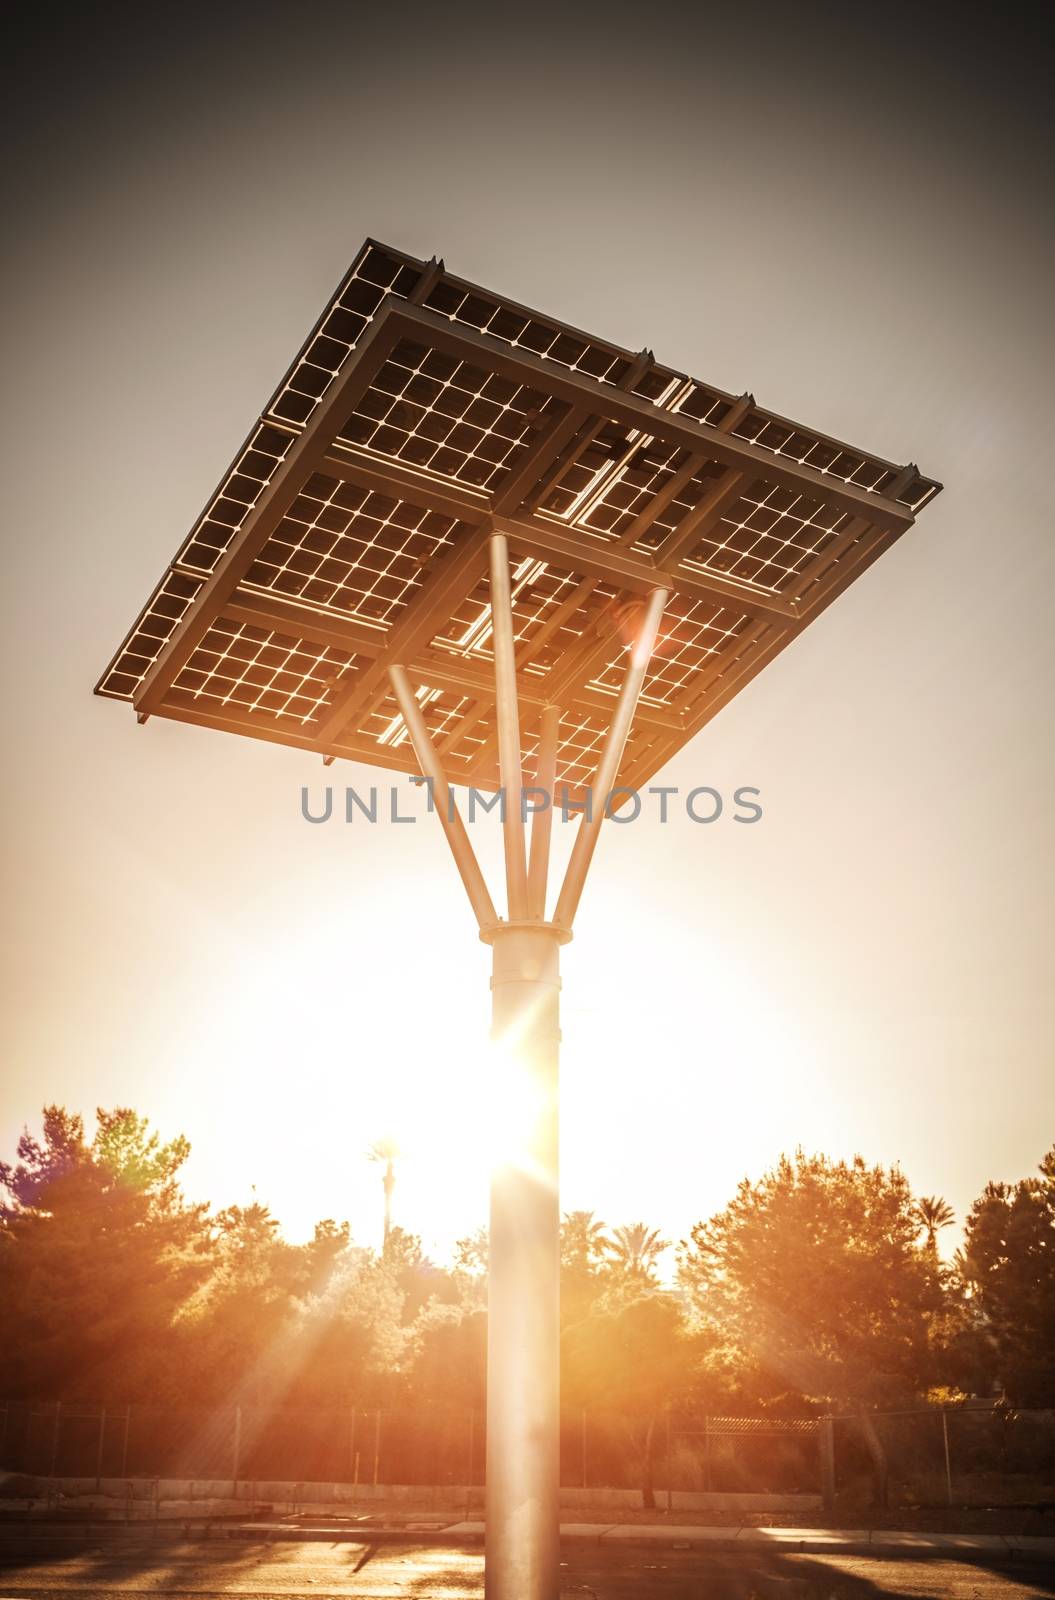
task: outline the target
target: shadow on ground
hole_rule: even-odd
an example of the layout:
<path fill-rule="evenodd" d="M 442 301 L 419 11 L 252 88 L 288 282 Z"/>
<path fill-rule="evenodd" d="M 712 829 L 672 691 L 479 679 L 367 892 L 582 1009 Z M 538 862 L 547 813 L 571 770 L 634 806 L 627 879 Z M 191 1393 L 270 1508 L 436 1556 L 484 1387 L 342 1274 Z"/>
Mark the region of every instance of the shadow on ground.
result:
<path fill-rule="evenodd" d="M 426 1544 L 215 1542 L 175 1545 L 162 1541 L 112 1544 L 9 1540 L 0 1545 L 0 1594 L 7 1600 L 43 1600 L 50 1596 L 114 1597 L 150 1594 L 193 1599 L 200 1596 L 341 1597 L 407 1596 L 414 1600 L 474 1600 L 483 1594 L 483 1551 Z M 569 1600 L 827 1600 L 1032 1600 L 1055 1595 L 1055 1566 L 1041 1567 L 1018 1561 L 983 1563 L 959 1557 L 955 1560 L 810 1555 L 775 1552 L 676 1551 L 566 1544 L 562 1551 L 562 1596 Z"/>

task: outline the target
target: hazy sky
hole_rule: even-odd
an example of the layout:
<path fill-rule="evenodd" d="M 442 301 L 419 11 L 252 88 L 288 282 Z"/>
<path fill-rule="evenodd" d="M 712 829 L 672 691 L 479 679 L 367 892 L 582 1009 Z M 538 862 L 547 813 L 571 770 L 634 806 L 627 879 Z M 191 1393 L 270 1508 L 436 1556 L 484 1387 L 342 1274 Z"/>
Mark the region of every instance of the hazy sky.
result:
<path fill-rule="evenodd" d="M 609 4 L 502 13 L 459 6 L 378 9 L 326 4 L 24 11 L 9 90 L 4 438 L 5 1017 L 0 1154 L 45 1103 L 132 1105 L 194 1144 L 187 1187 L 221 1205 L 259 1195 L 300 1238 L 320 1215 L 347 1217 L 363 1243 L 380 1234 L 380 1185 L 363 1149 L 401 1116 L 432 1131 L 397 1189 L 396 1216 L 439 1251 L 485 1218 L 485 1186 L 466 1115 L 488 1028 L 488 966 L 436 827 L 308 827 L 299 817 L 300 786 L 370 782 L 365 770 L 157 719 L 138 729 L 130 709 L 90 696 L 97 677 L 365 235 L 445 260 L 453 271 L 792 416 L 945 481 L 945 491 L 910 533 L 680 754 L 669 783 L 759 786 L 766 815 L 757 827 L 636 824 L 605 836 L 564 966 L 564 1205 L 592 1207 L 610 1224 L 643 1218 L 675 1239 L 793 1146 L 902 1163 L 918 1192 L 942 1192 L 961 1215 L 987 1178 L 1028 1173 L 1055 1137 L 1051 1060 L 1052 526 L 1049 506 L 1052 238 L 1043 56 L 1010 11 L 992 34 L 960 7 L 626 8 Z"/>

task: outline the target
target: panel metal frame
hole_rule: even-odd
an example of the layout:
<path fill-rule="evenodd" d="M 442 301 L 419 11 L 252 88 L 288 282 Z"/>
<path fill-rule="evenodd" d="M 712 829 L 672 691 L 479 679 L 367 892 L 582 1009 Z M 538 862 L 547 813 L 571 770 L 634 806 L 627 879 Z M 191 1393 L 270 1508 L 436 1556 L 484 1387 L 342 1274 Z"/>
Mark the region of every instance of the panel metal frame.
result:
<path fill-rule="evenodd" d="M 679 699 L 663 707 L 641 700 L 625 776 L 646 780 L 914 521 L 914 511 L 891 494 L 878 494 L 762 448 L 732 432 L 755 401 L 745 394 L 714 427 L 634 392 L 655 361 L 647 350 L 630 362 L 620 383 L 605 382 L 490 336 L 421 304 L 445 272 L 436 261 L 424 264 L 417 289 L 407 298 L 388 293 L 210 574 L 201 577 L 201 587 L 132 697 L 140 722 L 156 714 L 237 731 L 314 751 L 325 759 L 369 760 L 405 772 L 415 765 L 410 747 L 386 748 L 361 731 L 363 720 L 391 701 L 390 666 L 403 664 L 413 683 L 467 699 L 469 707 L 439 744 L 451 780 L 497 785 L 495 695 L 486 669 L 433 646 L 441 622 L 470 598 L 486 571 L 489 539 L 499 533 L 515 555 L 528 556 L 578 577 L 583 604 L 595 589 L 645 597 L 657 590 L 739 611 L 749 624 L 741 641 L 703 668 Z M 462 531 L 443 557 L 435 560 L 402 613 L 385 629 L 249 582 L 252 564 L 314 473 L 454 518 Z M 348 443 L 339 432 L 392 353 L 406 339 L 538 391 L 565 407 L 536 437 L 493 495 Z M 298 729 L 229 704 L 190 705 L 173 685 L 212 625 L 221 617 L 354 653 L 362 666 L 336 689 L 318 721 Z M 759 479 L 820 500 L 851 519 L 781 593 L 754 585 L 689 560 L 702 538 L 750 483 Z M 540 508 L 546 488 L 589 448 L 607 423 L 648 436 L 661 448 L 687 452 L 680 466 L 617 538 L 604 537 Z M 516 646 L 517 689 L 526 708 L 554 705 L 586 715 L 609 715 L 614 701 L 590 683 L 610 649 L 603 638 L 583 641 L 538 678 L 534 655 L 551 636 L 542 628 L 539 642 Z M 653 551 L 637 543 L 700 469 L 711 462 L 723 468 L 711 487 Z M 459 742 L 483 723 L 488 729 L 475 759 L 453 759 Z M 892 487 L 898 491 L 916 470 L 908 467 Z"/>

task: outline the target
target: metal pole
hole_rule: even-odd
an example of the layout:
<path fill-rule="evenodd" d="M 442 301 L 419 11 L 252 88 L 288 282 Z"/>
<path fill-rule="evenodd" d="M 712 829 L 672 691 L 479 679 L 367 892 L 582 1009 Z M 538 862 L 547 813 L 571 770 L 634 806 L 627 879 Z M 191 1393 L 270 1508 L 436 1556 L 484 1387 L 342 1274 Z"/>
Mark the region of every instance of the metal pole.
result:
<path fill-rule="evenodd" d="M 355 1458 L 356 1428 L 356 1408 L 351 1410 L 349 1436 L 348 1461 L 349 1475 L 352 1474 Z"/>
<path fill-rule="evenodd" d="M 666 1409 L 666 1449 L 667 1511 L 669 1515 L 672 1508 L 672 1448 L 671 1413 L 669 1403 Z"/>
<path fill-rule="evenodd" d="M 50 1471 L 49 1476 L 53 1478 L 56 1474 L 62 1405 L 61 1401 L 57 1401 L 55 1405 Z"/>
<path fill-rule="evenodd" d="M 532 817 L 528 879 L 528 915 L 533 918 L 544 919 L 545 911 L 553 815 L 556 769 L 561 713 L 559 706 L 545 706 L 541 714 L 538 751 L 534 785 L 545 792 L 547 798 L 544 807 L 534 810 Z"/>
<path fill-rule="evenodd" d="M 651 592 L 594 780 L 594 808 L 579 828 L 554 921 L 543 922 L 548 841 L 544 830 L 538 835 L 531 905 L 540 920 L 529 920 L 523 817 L 521 813 L 522 778 L 508 555 L 503 536 L 491 541 L 492 606 L 501 779 L 506 792 L 506 870 L 510 920 L 499 922 L 463 824 L 449 804 L 449 785 L 403 666 L 389 667 L 389 676 L 423 774 L 431 779 L 439 816 L 485 940 L 492 946 L 492 1037 L 497 1047 L 493 1070 L 516 1113 L 518 1150 L 502 1152 L 492 1174 L 489 1253 L 485 1529 L 485 1600 L 557 1600 L 559 1589 L 559 1215 L 558 1176 L 559 948 L 571 938 L 571 925 L 618 769 L 668 594 L 661 586 Z M 549 716 L 540 750 L 540 769 L 555 757 L 559 716 Z"/>
<path fill-rule="evenodd" d="M 711 1454 L 710 1445 L 709 1416 L 704 1415 L 704 1486 L 706 1492 L 711 1492 L 712 1488 Z"/>
<path fill-rule="evenodd" d="M 516 1099 L 519 1147 L 494 1168 L 491 1190 L 488 1312 L 486 1526 L 485 1600 L 557 1600 L 559 1589 L 559 1237 L 558 1154 L 559 947 L 569 936 L 547 924 L 504 924 L 483 934 L 493 946 L 493 1036 L 499 1051 L 492 1070 L 505 1075 Z"/>
<path fill-rule="evenodd" d="M 395 1182 L 394 1168 L 392 1159 L 388 1159 L 383 1178 L 384 1206 L 383 1237 L 383 1244 L 386 1251 L 389 1244 L 391 1232 L 392 1194 Z"/>
<path fill-rule="evenodd" d="M 123 1439 L 121 1475 L 123 1479 L 127 1474 L 127 1465 L 129 1437 L 131 1406 L 127 1405 L 125 1409 L 125 1417 Z"/>
<path fill-rule="evenodd" d="M 475 1425 L 475 1409 L 471 1407 L 469 1415 L 469 1454 L 467 1484 L 467 1491 L 466 1514 L 468 1519 L 472 1504 L 474 1467 Z"/>
<path fill-rule="evenodd" d="M 102 1406 L 100 1414 L 100 1421 L 97 1451 L 97 1467 L 96 1488 L 97 1494 L 101 1488 L 101 1473 L 103 1461 L 106 1421 L 106 1407 Z"/>
<path fill-rule="evenodd" d="M 460 815 L 454 808 L 440 759 L 423 718 L 420 706 L 412 690 L 404 666 L 394 665 L 388 669 L 389 677 L 423 775 L 431 780 L 435 807 L 478 922 L 482 928 L 497 922 L 497 914 Z"/>
<path fill-rule="evenodd" d="M 835 1462 L 834 1439 L 834 1422 L 832 1416 L 821 1418 L 820 1427 L 820 1449 L 823 1505 L 826 1510 L 833 1509 L 835 1498 Z"/>
<path fill-rule="evenodd" d="M 232 1451 L 233 1465 L 233 1474 L 235 1498 L 237 1498 L 237 1489 L 240 1467 L 242 1411 L 240 1406 L 235 1406 L 234 1411 L 234 1421 Z"/>
<path fill-rule="evenodd" d="M 528 896 L 524 822 L 522 814 L 522 772 L 513 616 L 507 540 L 503 534 L 491 533 L 490 545 L 491 613 L 495 669 L 497 726 L 501 781 L 504 792 L 503 827 L 509 921 L 523 921 L 528 915 Z"/>
<path fill-rule="evenodd" d="M 615 784 L 631 724 L 668 595 L 667 589 L 657 588 L 649 595 L 639 635 L 631 652 L 630 661 L 600 758 L 591 793 L 590 808 L 582 818 L 569 861 L 554 916 L 556 924 L 568 928 L 572 926 L 605 814 L 610 794 Z"/>
<path fill-rule="evenodd" d="M 381 1425 L 381 1412 L 378 1408 L 375 1417 L 374 1453 L 372 1482 L 375 1489 L 378 1483 Z"/>
<path fill-rule="evenodd" d="M 587 1450 L 587 1414 L 584 1407 L 581 1414 L 581 1450 L 582 1484 L 584 1490 L 588 1487 Z"/>
<path fill-rule="evenodd" d="M 949 1435 L 948 1426 L 947 1408 L 942 1406 L 942 1420 L 947 1493 L 947 1503 L 951 1507 L 953 1503 L 953 1494 Z"/>

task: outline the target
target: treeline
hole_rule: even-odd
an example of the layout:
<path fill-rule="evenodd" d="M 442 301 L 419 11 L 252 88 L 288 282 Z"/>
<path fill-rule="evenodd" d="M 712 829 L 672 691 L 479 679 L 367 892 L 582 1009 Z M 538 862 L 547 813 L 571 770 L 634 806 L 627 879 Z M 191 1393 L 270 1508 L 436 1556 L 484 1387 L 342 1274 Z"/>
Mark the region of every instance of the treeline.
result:
<path fill-rule="evenodd" d="M 744 1181 L 726 1209 L 695 1226 L 679 1247 L 676 1288 L 660 1287 L 655 1264 L 667 1243 L 642 1223 L 609 1231 L 591 1212 L 568 1213 L 562 1227 L 562 1385 L 565 1404 L 654 1418 L 668 1402 L 720 1413 L 868 1412 L 936 1399 L 1002 1394 L 1014 1406 L 1055 1405 L 1055 1149 L 1035 1177 L 986 1187 L 966 1218 L 963 1246 L 951 1264 L 941 1261 L 936 1236 L 952 1215 L 939 1199 L 916 1199 L 900 1171 L 796 1153 L 756 1181 Z M 480 1408 L 484 1402 L 487 1242 L 484 1232 L 461 1241 L 449 1266 L 427 1260 L 416 1237 L 393 1227 L 381 1253 L 357 1245 L 346 1222 L 320 1221 L 309 1244 L 289 1245 L 265 1205 L 215 1211 L 184 1199 L 178 1179 L 190 1148 L 183 1137 L 166 1144 L 131 1110 L 100 1111 L 90 1139 L 79 1116 L 46 1108 L 41 1139 L 24 1133 L 14 1163 L 0 1166 L 0 1288 L 3 1398 L 192 1406 L 410 1406 L 430 1402 Z"/>

